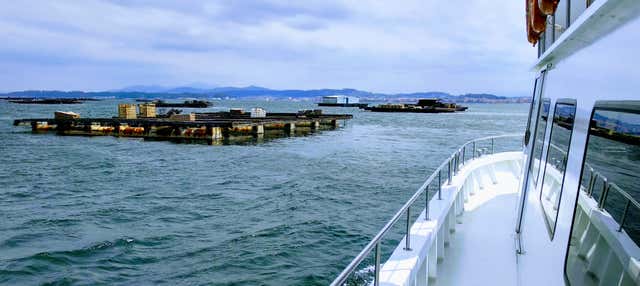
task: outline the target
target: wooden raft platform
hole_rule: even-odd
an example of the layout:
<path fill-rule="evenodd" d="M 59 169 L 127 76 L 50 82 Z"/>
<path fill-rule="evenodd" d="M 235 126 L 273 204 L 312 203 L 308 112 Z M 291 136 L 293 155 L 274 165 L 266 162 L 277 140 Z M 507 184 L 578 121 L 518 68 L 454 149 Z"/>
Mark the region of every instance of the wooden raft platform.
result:
<path fill-rule="evenodd" d="M 346 114 L 302 115 L 295 113 L 267 113 L 265 117 L 252 118 L 249 114 L 232 114 L 228 112 L 217 112 L 213 113 L 195 113 L 195 121 L 178 121 L 167 118 L 142 118 L 134 119 L 112 118 L 87 118 L 65 119 L 46 118 L 20 119 L 14 120 L 14 126 L 31 126 L 33 132 L 55 132 L 60 135 L 103 136 L 134 137 L 159 140 L 205 140 L 210 144 L 227 139 L 233 136 L 251 136 L 261 138 L 268 132 L 280 136 L 287 136 L 294 135 L 298 132 L 305 133 L 327 129 L 334 129 L 340 126 L 340 121 L 352 119 L 352 115 Z"/>

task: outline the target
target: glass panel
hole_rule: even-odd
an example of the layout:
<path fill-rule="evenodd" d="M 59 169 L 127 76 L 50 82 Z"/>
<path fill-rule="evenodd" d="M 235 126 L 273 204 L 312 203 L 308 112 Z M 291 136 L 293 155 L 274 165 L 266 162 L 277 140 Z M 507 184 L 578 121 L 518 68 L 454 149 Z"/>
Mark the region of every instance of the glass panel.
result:
<path fill-rule="evenodd" d="M 588 184 L 591 168 L 600 175 L 594 186 L 598 189 L 593 191 L 597 199 L 602 198 L 603 182 L 602 178 L 606 178 L 609 185 L 615 184 L 617 188 L 610 188 L 603 207 L 619 223 L 622 219 L 623 211 L 627 201 L 618 189 L 628 194 L 636 201 L 640 200 L 640 191 L 636 191 L 640 175 L 640 102 L 632 103 L 628 102 L 624 105 L 612 106 L 601 105 L 596 107 L 590 124 L 589 141 L 585 159 L 587 170 L 583 171 L 582 182 Z M 640 221 L 633 221 L 626 219 L 624 228 L 636 243 L 640 244 Z M 639 108 L 635 111 L 633 107 Z"/>
<path fill-rule="evenodd" d="M 544 35 L 545 33 L 545 46 L 547 49 L 553 44 L 554 40 L 554 27 L 553 22 L 554 17 L 550 16 L 549 15 L 546 19 L 546 29 Z"/>
<path fill-rule="evenodd" d="M 566 167 L 567 158 L 573 127 L 576 109 L 574 103 L 570 103 L 558 102 L 555 107 L 552 127 L 550 137 L 550 142 L 548 148 L 542 185 L 540 199 L 545 219 L 551 238 L 553 238 L 557 217 Z"/>
<path fill-rule="evenodd" d="M 569 26 L 568 11 L 569 6 L 568 5 L 568 1 L 560 1 L 558 5 L 557 9 L 555 13 L 555 39 L 557 40 L 568 27 Z"/>
<path fill-rule="evenodd" d="M 572 23 L 583 13 L 587 6 L 587 1 L 585 0 L 572 0 L 570 4 L 570 23 Z"/>
<path fill-rule="evenodd" d="M 536 124 L 534 122 L 535 117 L 538 112 L 539 96 L 537 96 L 542 83 L 542 76 L 536 78 L 534 85 L 532 101 L 530 106 L 529 119 L 528 117 L 527 127 L 525 132 L 525 136 L 524 140 L 525 145 L 528 145 L 532 134 L 532 124 Z"/>
<path fill-rule="evenodd" d="M 534 186 L 537 186 L 541 161 L 542 161 L 542 153 L 544 142 L 548 117 L 549 113 L 550 103 L 550 98 L 544 98 L 542 103 L 541 110 L 539 114 L 538 123 L 536 131 L 535 140 L 533 150 L 532 161 L 533 159 L 532 166 L 533 166 L 532 171 L 530 174 L 530 178 L 532 178 Z"/>
<path fill-rule="evenodd" d="M 640 101 L 619 101 L 617 102 L 601 102 L 596 105 L 591 119 L 585 156 L 581 179 L 581 196 L 591 202 L 591 206 L 596 205 L 604 208 L 618 224 L 618 228 L 622 233 L 614 232 L 613 237 L 619 237 L 626 233 L 636 244 L 640 244 L 640 209 L 631 200 L 640 201 L 640 190 L 636 187 L 640 179 Z M 598 231 L 605 231 L 612 232 L 611 228 L 601 229 L 603 224 L 590 224 L 590 217 L 586 215 L 592 207 L 578 203 L 576 207 L 565 268 L 567 279 L 571 285 L 584 285 L 592 282 L 594 278 L 586 272 L 584 265 L 582 238 L 588 225 Z"/>
<path fill-rule="evenodd" d="M 546 50 L 545 39 L 546 37 L 544 32 L 540 35 L 538 44 L 540 48 L 540 56 L 542 56 Z"/>

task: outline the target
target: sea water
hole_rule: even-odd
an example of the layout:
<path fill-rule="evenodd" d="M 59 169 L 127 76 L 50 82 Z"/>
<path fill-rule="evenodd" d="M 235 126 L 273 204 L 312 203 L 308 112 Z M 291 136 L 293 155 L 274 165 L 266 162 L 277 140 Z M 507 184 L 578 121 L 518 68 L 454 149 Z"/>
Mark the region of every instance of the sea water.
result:
<path fill-rule="evenodd" d="M 335 277 L 417 189 L 431 172 L 464 142 L 479 137 L 524 131 L 529 104 L 470 104 L 467 112 L 447 114 L 377 113 L 361 111 L 356 108 L 322 108 L 325 113 L 349 113 L 355 116 L 336 130 L 319 132 L 310 136 L 273 139 L 260 143 L 222 145 L 186 144 L 125 138 L 58 136 L 54 134 L 32 134 L 29 127 L 13 127 L 13 120 L 20 118 L 49 118 L 57 110 L 78 112 L 84 117 L 110 117 L 116 115 L 118 100 L 111 99 L 75 105 L 19 105 L 0 100 L 0 284 L 21 285 L 49 283 L 56 284 L 90 284 L 137 285 L 141 284 L 234 285 L 325 285 Z M 264 101 L 238 101 L 214 101 L 215 106 L 197 111 L 219 111 L 234 107 L 262 107 L 271 112 L 288 112 L 318 108 L 312 102 Z M 383 252 L 389 253 L 401 237 L 401 226 L 390 237 Z"/>

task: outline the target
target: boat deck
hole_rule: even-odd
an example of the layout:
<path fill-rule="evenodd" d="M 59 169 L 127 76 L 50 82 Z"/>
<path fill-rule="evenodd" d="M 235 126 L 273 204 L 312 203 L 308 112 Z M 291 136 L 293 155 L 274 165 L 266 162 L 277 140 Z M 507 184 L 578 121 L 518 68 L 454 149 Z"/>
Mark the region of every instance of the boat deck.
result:
<path fill-rule="evenodd" d="M 518 188 L 522 157 L 521 152 L 506 152 L 482 157 L 467 162 L 453 178 L 451 184 L 446 183 L 442 190 L 442 199 L 435 198 L 429 202 L 430 220 L 425 220 L 425 210 L 411 227 L 411 249 L 404 248 L 406 241 L 405 237 L 382 267 L 379 285 L 518 285 L 515 240 L 515 225 L 518 201 Z"/>
<path fill-rule="evenodd" d="M 496 178 L 498 183 L 485 185 L 484 189 L 476 192 L 465 205 L 465 213 L 458 218 L 459 222 L 455 232 L 451 237 L 449 247 L 445 248 L 445 258 L 439 262 L 437 279 L 431 281 L 430 285 L 444 286 L 453 285 L 517 285 L 516 255 L 514 243 L 514 233 L 518 195 L 517 192 L 518 180 L 512 173 L 504 172 L 496 172 Z"/>

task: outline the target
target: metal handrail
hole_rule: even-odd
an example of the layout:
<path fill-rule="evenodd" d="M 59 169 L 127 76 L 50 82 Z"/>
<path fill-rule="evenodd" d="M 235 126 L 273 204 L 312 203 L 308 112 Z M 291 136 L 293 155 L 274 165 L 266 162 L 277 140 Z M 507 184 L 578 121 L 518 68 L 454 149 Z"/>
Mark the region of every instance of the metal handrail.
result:
<path fill-rule="evenodd" d="M 438 184 L 438 200 L 442 199 L 441 192 L 443 183 L 442 180 L 442 172 L 446 170 L 447 174 L 447 184 L 451 184 L 452 177 L 459 171 L 460 164 L 464 165 L 468 161 L 476 158 L 476 142 L 485 141 L 491 141 L 491 155 L 494 151 L 494 143 L 495 139 L 522 137 L 522 134 L 504 134 L 506 135 L 490 136 L 471 140 L 466 142 L 443 162 L 427 179 L 401 208 L 394 215 L 384 226 L 334 280 L 330 285 L 335 286 L 342 285 L 368 255 L 375 249 L 375 268 L 374 285 L 377 286 L 379 282 L 381 252 L 380 247 L 380 243 L 384 237 L 389 231 L 400 219 L 406 213 L 405 250 L 410 251 L 411 249 L 409 236 L 410 228 L 410 208 L 426 190 L 426 195 L 425 208 L 426 220 L 430 220 L 429 213 L 429 187 L 437 178 Z M 472 148 L 472 158 L 465 158 L 466 149 L 470 144 Z M 483 155 L 479 153 L 478 157 Z"/>
<path fill-rule="evenodd" d="M 640 202 L 633 198 L 629 193 L 625 191 L 616 184 L 612 182 L 609 182 L 607 178 L 599 172 L 594 170 L 594 168 L 589 164 L 585 162 L 585 167 L 588 168 L 589 174 L 589 181 L 587 186 L 584 191 L 588 197 L 593 198 L 593 192 L 598 179 L 601 179 L 603 183 L 602 191 L 598 200 L 598 208 L 601 212 L 605 210 L 605 205 L 609 196 L 609 192 L 613 191 L 616 192 L 626 199 L 626 203 L 623 212 L 622 216 L 619 222 L 612 216 L 612 217 L 619 225 L 618 232 L 621 232 L 624 226 L 629 209 L 630 206 L 633 206 L 640 211 Z"/>

